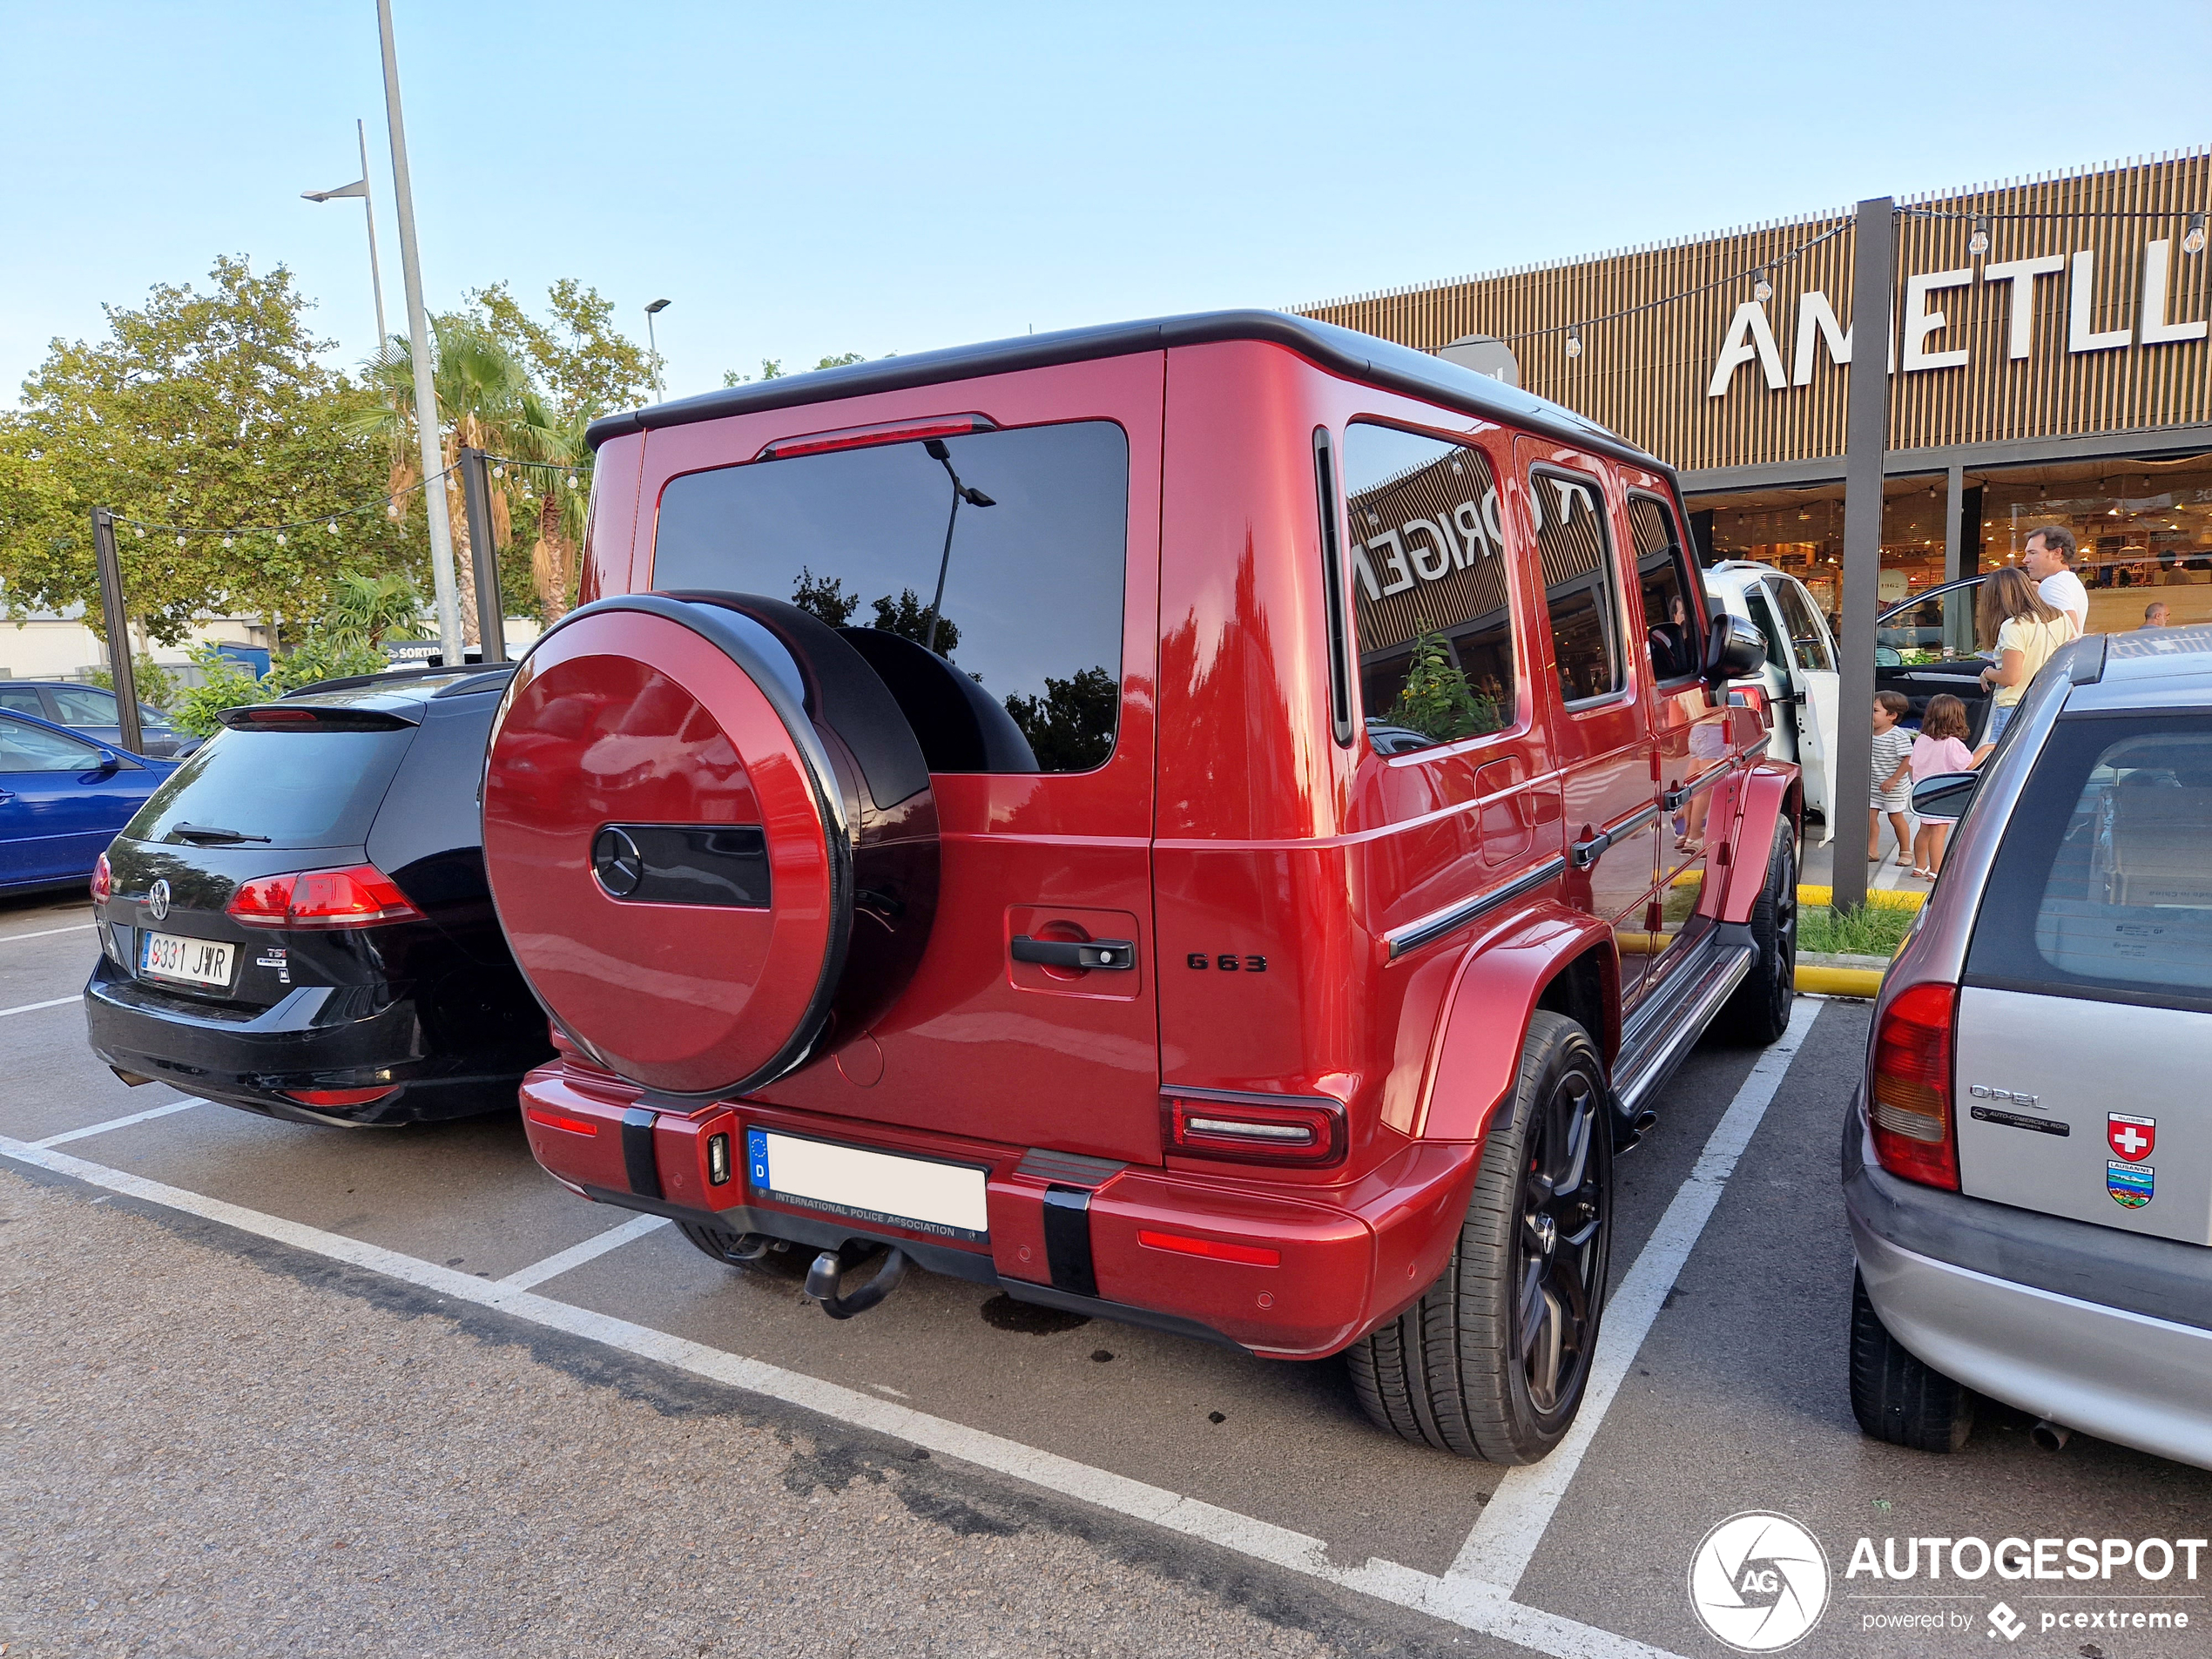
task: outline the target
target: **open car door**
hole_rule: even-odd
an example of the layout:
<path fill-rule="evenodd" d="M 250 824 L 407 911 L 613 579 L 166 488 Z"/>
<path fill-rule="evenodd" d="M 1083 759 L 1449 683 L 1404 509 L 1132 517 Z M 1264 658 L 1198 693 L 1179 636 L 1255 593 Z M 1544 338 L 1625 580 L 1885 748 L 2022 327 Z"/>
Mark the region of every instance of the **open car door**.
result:
<path fill-rule="evenodd" d="M 1838 819 L 1834 806 L 1839 692 L 1839 678 L 1832 644 L 1824 622 L 1800 584 L 1787 577 L 1770 577 L 1758 583 L 1762 597 L 1772 609 L 1775 622 L 1791 645 L 1789 672 L 1806 806 L 1823 816 L 1823 845 L 1832 840 Z"/>

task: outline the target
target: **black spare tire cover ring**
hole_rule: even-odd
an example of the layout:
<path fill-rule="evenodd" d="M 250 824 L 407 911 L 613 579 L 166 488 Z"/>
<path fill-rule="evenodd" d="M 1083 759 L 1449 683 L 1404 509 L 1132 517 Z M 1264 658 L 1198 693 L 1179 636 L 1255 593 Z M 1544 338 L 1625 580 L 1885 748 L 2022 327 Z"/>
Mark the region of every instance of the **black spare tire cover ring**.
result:
<path fill-rule="evenodd" d="M 829 756 L 805 710 L 793 702 L 781 678 L 742 634 L 722 621 L 712 606 L 745 600 L 750 596 L 700 594 L 685 601 L 649 593 L 609 597 L 569 612 L 525 651 L 502 702 L 509 705 L 527 678 L 522 671 L 541 643 L 585 617 L 626 610 L 657 617 L 691 631 L 722 652 L 752 681 L 786 727 L 804 763 L 826 831 L 825 841 L 831 873 L 830 941 L 813 995 L 792 1035 L 771 1059 L 748 1076 L 712 1089 L 690 1094 L 652 1089 L 648 1095 L 673 1099 L 707 1101 L 749 1092 L 791 1072 L 809 1056 L 826 1024 L 848 952 L 853 911 L 852 831 Z"/>

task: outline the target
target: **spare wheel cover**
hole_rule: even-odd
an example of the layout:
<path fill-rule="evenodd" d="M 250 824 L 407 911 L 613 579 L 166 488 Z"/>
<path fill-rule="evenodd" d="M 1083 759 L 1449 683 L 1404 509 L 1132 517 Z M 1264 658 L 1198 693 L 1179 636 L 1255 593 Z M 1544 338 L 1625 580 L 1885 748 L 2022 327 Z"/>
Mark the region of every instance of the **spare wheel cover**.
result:
<path fill-rule="evenodd" d="M 822 1031 L 844 965 L 853 920 L 852 840 L 841 793 L 826 748 L 773 660 L 775 640 L 711 608 L 647 593 L 604 600 L 572 613 L 531 646 L 507 692 L 490 743 L 482 800 L 486 874 L 502 926 L 524 976 L 564 1030 L 622 1076 L 659 1092 L 705 1096 L 757 1088 L 802 1062 Z"/>

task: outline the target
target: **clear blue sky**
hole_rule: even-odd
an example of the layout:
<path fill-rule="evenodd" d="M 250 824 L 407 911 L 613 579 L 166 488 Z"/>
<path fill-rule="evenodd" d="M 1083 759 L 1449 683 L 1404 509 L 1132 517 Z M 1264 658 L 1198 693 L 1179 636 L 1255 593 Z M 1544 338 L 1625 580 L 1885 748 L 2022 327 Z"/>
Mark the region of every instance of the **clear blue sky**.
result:
<path fill-rule="evenodd" d="M 500 279 L 529 299 L 563 274 L 600 287 L 642 335 L 641 306 L 658 296 L 670 395 L 705 388 L 769 355 L 796 368 L 848 349 L 871 356 L 1076 324 L 1224 306 L 1289 304 L 1696 232 L 1850 201 L 2183 146 L 2211 139 L 2212 5 L 2191 3 L 1786 6 L 1400 4 L 856 5 L 395 3 L 427 293 L 434 310 Z M 373 0 L 201 4 L 0 0 L 0 404 L 57 336 L 98 333 L 101 302 L 136 305 L 156 280 L 199 280 L 219 253 L 290 265 L 344 361 L 366 354 L 374 334 L 359 205 L 307 205 L 298 194 L 355 177 L 354 117 L 368 118 L 393 327 L 402 327 Z"/>

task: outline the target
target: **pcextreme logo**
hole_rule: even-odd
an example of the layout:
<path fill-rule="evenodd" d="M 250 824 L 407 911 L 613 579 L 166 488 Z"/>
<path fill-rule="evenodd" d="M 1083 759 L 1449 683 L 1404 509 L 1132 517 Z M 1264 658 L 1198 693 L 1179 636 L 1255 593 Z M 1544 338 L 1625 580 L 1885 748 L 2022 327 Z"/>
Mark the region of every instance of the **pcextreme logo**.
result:
<path fill-rule="evenodd" d="M 1714 1638 L 1741 1652 L 1762 1654 L 1775 1652 L 1791 1646 L 1814 1629 L 1826 1607 L 1830 1593 L 1830 1572 L 1824 1549 L 1808 1529 L 1789 1516 L 1766 1512 L 1745 1512 L 1723 1521 L 1707 1534 L 1692 1557 L 1689 1577 L 1689 1600 L 1701 1623 Z"/>

